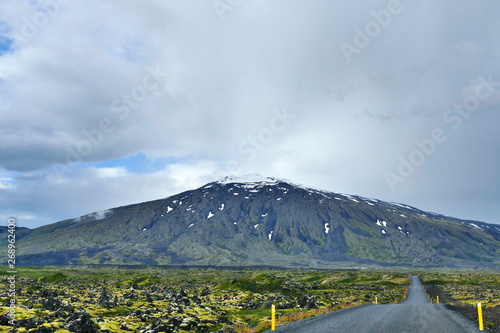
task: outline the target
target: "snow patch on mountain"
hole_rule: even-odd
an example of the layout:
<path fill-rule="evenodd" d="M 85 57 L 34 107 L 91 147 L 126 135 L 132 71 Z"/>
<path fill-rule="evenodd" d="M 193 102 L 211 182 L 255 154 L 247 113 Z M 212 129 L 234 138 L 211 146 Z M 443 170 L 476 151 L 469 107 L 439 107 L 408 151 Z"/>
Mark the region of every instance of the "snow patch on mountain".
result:
<path fill-rule="evenodd" d="M 276 184 L 280 182 L 280 180 L 276 178 L 270 177 L 266 177 L 259 174 L 248 174 L 240 177 L 234 176 L 228 176 L 218 181 L 217 182 L 217 183 L 222 184 L 244 184 L 255 183 L 268 184 L 266 185 L 272 184 Z"/>
<path fill-rule="evenodd" d="M 407 209 L 411 210 L 415 210 L 416 209 L 412 207 L 407 205 L 396 203 L 389 203 L 391 204 L 395 206 L 396 206 Z"/>

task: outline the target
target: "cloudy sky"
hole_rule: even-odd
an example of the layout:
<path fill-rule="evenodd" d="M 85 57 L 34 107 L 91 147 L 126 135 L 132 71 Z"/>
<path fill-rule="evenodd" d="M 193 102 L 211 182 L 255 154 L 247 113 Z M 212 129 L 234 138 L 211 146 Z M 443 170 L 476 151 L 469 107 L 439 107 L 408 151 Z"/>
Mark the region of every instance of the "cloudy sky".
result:
<path fill-rule="evenodd" d="M 493 0 L 417 0 L 349 1 L 251 0 L 152 0 L 134 1 L 112 0 L 2 0 L 0 8 L 0 220 L 16 217 L 22 226 L 34 227 L 113 207 L 166 197 L 230 175 L 255 173 L 287 179 L 313 187 L 409 204 L 425 210 L 457 217 L 500 223 L 498 208 L 500 193 L 500 109 L 500 2 Z"/>

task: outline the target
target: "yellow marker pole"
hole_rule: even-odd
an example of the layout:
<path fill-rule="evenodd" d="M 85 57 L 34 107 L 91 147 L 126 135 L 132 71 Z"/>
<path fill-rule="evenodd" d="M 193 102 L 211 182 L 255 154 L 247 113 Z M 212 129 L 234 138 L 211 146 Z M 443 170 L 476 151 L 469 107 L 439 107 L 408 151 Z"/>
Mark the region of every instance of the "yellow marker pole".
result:
<path fill-rule="evenodd" d="M 375 299 L 375 303 L 377 306 L 378 302 L 378 298 L 376 295 Z"/>
<path fill-rule="evenodd" d="M 436 296 L 436 303 L 439 303 L 439 296 Z"/>
<path fill-rule="evenodd" d="M 483 321 L 483 317 L 481 303 L 480 301 L 477 305 L 478 309 L 478 318 L 479 326 L 479 330 L 482 331 L 484 330 Z"/>
<path fill-rule="evenodd" d="M 271 316 L 271 330 L 274 331 L 276 327 L 275 315 L 276 311 L 275 309 L 275 305 L 272 305 Z"/>

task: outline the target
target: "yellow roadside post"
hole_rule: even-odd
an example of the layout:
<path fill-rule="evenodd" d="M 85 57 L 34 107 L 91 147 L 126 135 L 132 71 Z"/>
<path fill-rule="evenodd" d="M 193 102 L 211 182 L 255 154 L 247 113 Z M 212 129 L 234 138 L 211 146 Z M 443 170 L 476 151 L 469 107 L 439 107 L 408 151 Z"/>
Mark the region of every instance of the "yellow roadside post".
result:
<path fill-rule="evenodd" d="M 439 296 L 436 296 L 436 303 L 439 303 Z"/>
<path fill-rule="evenodd" d="M 483 322 L 483 318 L 481 302 L 480 301 L 477 305 L 478 309 L 478 314 L 479 330 L 482 331 L 484 330 Z"/>
<path fill-rule="evenodd" d="M 276 313 L 275 306 L 276 305 L 272 305 L 271 316 L 271 330 L 274 331 L 276 327 L 275 316 L 275 311 Z"/>
<path fill-rule="evenodd" d="M 375 303 L 377 306 L 378 302 L 378 298 L 376 295 L 375 299 Z"/>

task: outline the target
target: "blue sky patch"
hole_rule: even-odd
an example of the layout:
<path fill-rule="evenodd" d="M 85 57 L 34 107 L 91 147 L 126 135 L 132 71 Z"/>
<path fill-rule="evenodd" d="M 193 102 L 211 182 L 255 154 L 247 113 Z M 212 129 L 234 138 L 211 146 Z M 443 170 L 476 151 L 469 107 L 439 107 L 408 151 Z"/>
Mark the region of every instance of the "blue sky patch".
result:
<path fill-rule="evenodd" d="M 0 56 L 2 56 L 7 53 L 11 50 L 13 44 L 13 40 L 8 38 L 4 36 L 0 36 Z"/>
<path fill-rule="evenodd" d="M 148 158 L 145 154 L 141 153 L 127 157 L 98 163 L 89 164 L 88 167 L 107 168 L 119 167 L 123 167 L 129 172 L 136 174 L 146 174 L 155 172 L 164 169 L 167 165 L 177 163 L 183 160 L 174 158 L 158 158 L 152 159 Z"/>

